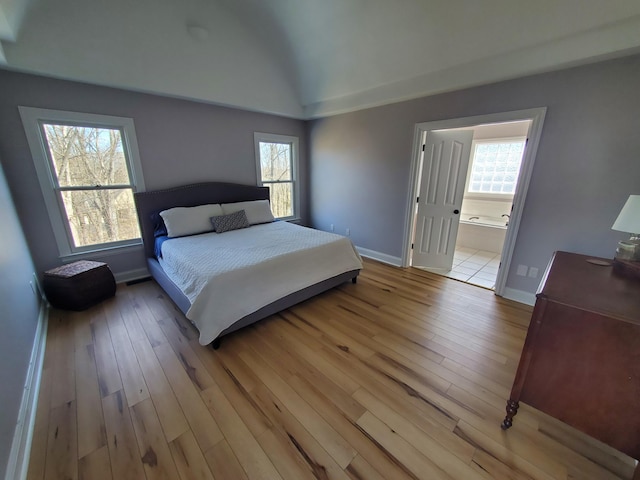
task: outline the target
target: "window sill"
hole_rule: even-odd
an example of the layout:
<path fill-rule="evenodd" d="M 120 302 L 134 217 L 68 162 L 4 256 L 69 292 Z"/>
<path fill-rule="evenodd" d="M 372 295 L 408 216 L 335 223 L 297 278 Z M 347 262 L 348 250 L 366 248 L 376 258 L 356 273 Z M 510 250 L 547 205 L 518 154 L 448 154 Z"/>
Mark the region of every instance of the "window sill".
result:
<path fill-rule="evenodd" d="M 87 259 L 95 259 L 104 258 L 116 255 L 139 252 L 142 252 L 143 246 L 141 241 L 137 243 L 112 247 L 94 249 L 80 252 L 76 252 L 59 256 L 59 257 L 65 264 L 73 261 Z"/>
<path fill-rule="evenodd" d="M 470 193 L 467 191 L 464 195 L 464 200 L 482 200 L 500 202 L 509 202 L 513 201 L 514 196 L 513 194 L 491 193 L 486 194 L 480 193 Z"/>

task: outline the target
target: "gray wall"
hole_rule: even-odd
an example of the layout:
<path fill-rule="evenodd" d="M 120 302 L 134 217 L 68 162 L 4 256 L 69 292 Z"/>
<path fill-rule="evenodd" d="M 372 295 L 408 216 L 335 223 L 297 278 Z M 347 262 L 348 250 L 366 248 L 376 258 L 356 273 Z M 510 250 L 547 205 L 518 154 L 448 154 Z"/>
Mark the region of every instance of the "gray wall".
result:
<path fill-rule="evenodd" d="M 6 181 L 2 168 L 0 168 L 0 221 L 1 229 L 0 254 L 0 326 L 2 333 L 0 337 L 0 403 L 2 410 L 0 417 L 0 478 L 4 478 L 13 438 L 36 329 L 39 311 L 39 301 L 30 286 L 34 268 Z"/>
<path fill-rule="evenodd" d="M 18 106 L 25 106 L 110 115 L 134 118 L 146 189 L 162 188 L 192 182 L 215 180 L 251 184 L 256 184 L 256 173 L 253 136 L 254 131 L 298 136 L 300 140 L 300 152 L 301 212 L 304 223 L 308 217 L 306 134 L 304 121 L 183 100 L 126 91 L 0 70 L 0 151 L 6 175 L 37 271 L 40 272 L 60 264 L 57 249 L 22 124 L 18 112 Z M 141 249 L 135 253 L 110 256 L 104 259 L 116 274 L 145 267 Z"/>
<path fill-rule="evenodd" d="M 625 58 L 418 99 L 313 121 L 309 127 L 311 194 L 311 221 L 314 226 L 327 230 L 332 223 L 340 234 L 348 227 L 355 245 L 396 257 L 401 256 L 414 127 L 416 123 L 546 106 L 548 110 L 506 287 L 528 292 L 536 291 L 539 279 L 515 276 L 517 264 L 544 268 L 555 249 L 608 257 L 613 257 L 618 241 L 629 236 L 610 229 L 628 195 L 640 193 L 640 93 L 640 55 Z"/>

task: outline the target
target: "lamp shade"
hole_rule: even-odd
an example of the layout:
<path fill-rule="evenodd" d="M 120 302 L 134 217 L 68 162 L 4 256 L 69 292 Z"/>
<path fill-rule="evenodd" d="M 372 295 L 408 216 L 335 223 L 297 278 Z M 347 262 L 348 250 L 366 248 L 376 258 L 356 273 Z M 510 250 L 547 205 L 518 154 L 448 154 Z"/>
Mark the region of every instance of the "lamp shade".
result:
<path fill-rule="evenodd" d="M 629 233 L 640 233 L 640 195 L 630 195 L 617 218 L 612 227 L 613 230 Z"/>

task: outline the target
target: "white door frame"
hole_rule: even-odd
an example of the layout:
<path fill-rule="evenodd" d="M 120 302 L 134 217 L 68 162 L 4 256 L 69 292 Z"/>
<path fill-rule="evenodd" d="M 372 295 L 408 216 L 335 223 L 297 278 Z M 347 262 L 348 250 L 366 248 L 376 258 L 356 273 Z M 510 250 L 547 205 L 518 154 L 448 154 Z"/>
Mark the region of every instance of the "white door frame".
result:
<path fill-rule="evenodd" d="M 517 235 L 539 143 L 547 107 L 539 107 L 530 109 L 442 120 L 415 124 L 413 152 L 409 183 L 405 220 L 405 229 L 403 238 L 402 267 L 410 267 L 410 248 L 415 219 L 413 214 L 415 201 L 419 187 L 417 184 L 420 158 L 422 151 L 422 140 L 428 131 L 458 128 L 464 128 L 487 124 L 527 120 L 531 120 L 527 143 L 513 200 L 513 206 L 501 256 L 501 263 L 496 280 L 495 291 L 496 295 L 503 296 L 507 277 L 516 241 Z"/>

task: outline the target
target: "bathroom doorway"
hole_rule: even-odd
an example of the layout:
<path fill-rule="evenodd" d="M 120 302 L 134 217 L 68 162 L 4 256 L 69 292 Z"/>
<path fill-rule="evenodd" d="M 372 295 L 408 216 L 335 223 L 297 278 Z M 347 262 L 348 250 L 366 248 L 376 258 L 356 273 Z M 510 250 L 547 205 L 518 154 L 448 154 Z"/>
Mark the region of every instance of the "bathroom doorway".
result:
<path fill-rule="evenodd" d="M 449 277 L 489 289 L 494 289 L 512 209 L 513 201 L 531 122 L 530 120 L 482 125 L 472 127 L 473 135 L 470 159 L 466 177 L 458 231 L 452 268 L 443 274 Z"/>
<path fill-rule="evenodd" d="M 512 255 L 546 109 L 539 108 L 529 110 L 416 124 L 412 170 L 412 189 L 407 212 L 403 265 L 420 267 L 486 288 L 493 288 L 498 295 L 503 295 L 508 270 Z M 522 161 L 516 166 L 513 159 L 519 156 Z"/>

